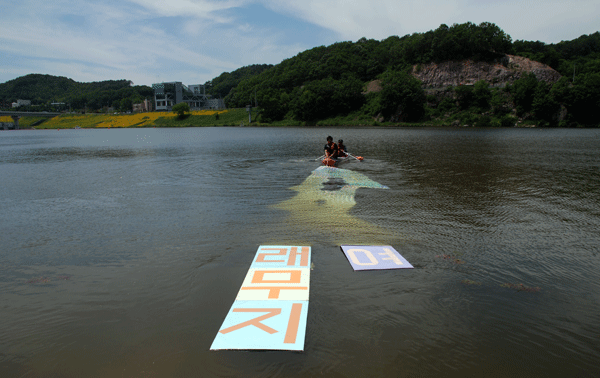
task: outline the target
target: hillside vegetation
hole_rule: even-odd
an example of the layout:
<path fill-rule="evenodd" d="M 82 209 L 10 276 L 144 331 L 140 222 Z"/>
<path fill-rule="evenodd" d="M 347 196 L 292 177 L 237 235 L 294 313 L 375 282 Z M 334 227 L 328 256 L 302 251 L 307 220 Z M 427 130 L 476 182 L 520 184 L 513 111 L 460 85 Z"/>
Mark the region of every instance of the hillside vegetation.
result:
<path fill-rule="evenodd" d="M 274 66 L 267 64 L 260 65 L 252 65 L 243 67 L 232 72 L 225 72 L 210 81 L 205 83 L 206 89 L 206 93 L 211 95 L 216 98 L 223 98 L 235 87 L 242 81 L 253 76 L 254 76 L 259 74 Z"/>
<path fill-rule="evenodd" d="M 600 104 L 600 33 L 553 45 L 546 45 L 540 42 L 512 42 L 511 37 L 494 24 L 488 23 L 476 24 L 466 23 L 450 26 L 442 25 L 436 30 L 399 37 L 393 36 L 381 41 L 362 39 L 356 42 L 342 42 L 305 51 L 259 74 L 241 81 L 224 99 L 229 106 L 245 106 L 256 95 L 261 112 L 260 119 L 264 122 L 297 122 L 309 124 L 330 124 L 338 122 L 349 124 L 376 124 L 380 122 L 413 122 L 444 125 L 448 124 L 494 126 L 513 126 L 519 124 L 554 126 L 597 126 L 600 122 L 600 114 L 589 111 Z M 425 90 L 414 74 L 425 64 L 462 60 L 500 64 L 507 61 L 507 53 L 543 60 L 565 76 L 556 82 L 547 82 L 532 74 L 522 73 L 517 80 L 503 83 L 482 81 L 474 85 L 449 87 L 434 93 Z M 381 90 L 367 91 L 367 85 L 376 80 Z M 571 71 L 573 66 L 578 67 L 574 78 L 566 73 Z"/>
<path fill-rule="evenodd" d="M 20 110 L 48 111 L 73 110 L 84 110 L 95 111 L 107 107 L 112 107 L 118 110 L 125 111 L 132 109 L 132 104 L 141 102 L 144 98 L 152 99 L 154 94 L 152 88 L 145 86 L 133 86 L 129 80 L 114 80 L 86 83 L 77 82 L 69 78 L 38 74 L 31 74 L 0 84 L 0 103 L 4 104 L 3 108 L 9 107 L 11 102 L 21 99 L 31 100 L 33 107 L 25 107 Z M 65 103 L 65 105 L 50 105 L 53 103 Z"/>
<path fill-rule="evenodd" d="M 535 41 L 515 41 L 498 26 L 491 23 L 442 25 L 435 30 L 398 37 L 393 36 L 380 41 L 363 38 L 355 42 L 341 42 L 304 51 L 276 65 L 251 65 L 219 76 L 207 82 L 207 93 L 217 97 L 224 97 L 227 108 L 240 108 L 258 104 L 257 120 L 262 124 L 287 125 L 335 125 L 412 124 L 479 126 L 599 126 L 600 120 L 600 82 L 600 32 L 582 36 L 574 40 L 551 44 Z M 153 96 L 152 89 L 146 86 L 132 86 L 126 80 L 91 83 L 77 83 L 70 79 L 35 74 L 19 78 L 0 85 L 0 99 L 6 103 L 20 98 L 31 99 L 34 104 L 49 107 L 48 102 L 68 102 L 73 109 L 97 110 L 108 104 L 126 111 L 133 103 Z"/>

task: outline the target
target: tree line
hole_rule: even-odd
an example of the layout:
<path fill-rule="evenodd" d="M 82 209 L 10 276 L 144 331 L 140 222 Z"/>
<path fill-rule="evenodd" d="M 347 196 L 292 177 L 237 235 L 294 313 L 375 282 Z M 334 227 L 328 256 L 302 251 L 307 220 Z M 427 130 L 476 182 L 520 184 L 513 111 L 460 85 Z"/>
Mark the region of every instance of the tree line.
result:
<path fill-rule="evenodd" d="M 9 108 L 12 102 L 21 99 L 31 100 L 32 106 L 25 106 L 20 108 L 21 110 L 54 111 L 69 110 L 80 110 L 97 111 L 106 107 L 112 107 L 121 111 L 132 110 L 132 103 L 138 103 L 146 99 L 152 99 L 154 94 L 153 89 L 147 86 L 133 86 L 129 80 L 114 80 L 84 83 L 78 82 L 68 78 L 39 74 L 31 74 L 0 84 L 0 100 L 3 104 L 3 108 Z M 64 105 L 52 105 L 52 103 L 64 103 Z"/>
<path fill-rule="evenodd" d="M 425 122 L 442 119 L 472 123 L 473 112 L 486 113 L 480 123 L 498 125 L 514 124 L 519 119 L 549 126 L 597 126 L 600 122 L 600 114 L 589 110 L 600 106 L 600 37 L 599 33 L 552 45 L 536 42 L 512 41 L 511 37 L 493 23 L 465 24 L 442 25 L 435 30 L 399 37 L 393 36 L 381 41 L 363 38 L 355 42 L 342 42 L 307 50 L 264 71 L 241 80 L 237 86 L 232 87 L 224 101 L 231 107 L 244 107 L 256 97 L 260 110 L 260 121 L 274 122 L 286 119 L 309 123 L 336 117 L 370 118 L 394 122 Z M 448 60 L 472 59 L 478 61 L 500 62 L 506 54 L 520 55 L 547 63 L 565 77 L 553 85 L 538 81 L 534 75 L 525 75 L 514 83 L 502 89 L 488 88 L 482 92 L 485 82 L 475 86 L 446 90 L 445 97 L 427 95 L 420 82 L 410 74 L 415 65 Z M 379 79 L 382 91 L 365 94 L 365 84 Z M 484 92 L 489 97 L 488 101 L 467 99 Z M 575 75 L 567 75 L 575 67 Z"/>

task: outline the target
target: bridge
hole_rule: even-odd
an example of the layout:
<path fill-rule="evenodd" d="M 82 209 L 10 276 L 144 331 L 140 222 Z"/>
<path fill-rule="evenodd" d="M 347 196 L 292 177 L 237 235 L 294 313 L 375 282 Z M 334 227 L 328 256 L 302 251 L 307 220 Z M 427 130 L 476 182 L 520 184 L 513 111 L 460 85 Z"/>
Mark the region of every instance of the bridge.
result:
<path fill-rule="evenodd" d="M 17 130 L 20 128 L 18 122 L 20 118 L 24 116 L 37 117 L 46 117 L 51 118 L 59 115 L 62 113 L 54 112 L 37 112 L 15 111 L 0 111 L 0 116 L 11 116 L 14 121 L 14 129 Z"/>

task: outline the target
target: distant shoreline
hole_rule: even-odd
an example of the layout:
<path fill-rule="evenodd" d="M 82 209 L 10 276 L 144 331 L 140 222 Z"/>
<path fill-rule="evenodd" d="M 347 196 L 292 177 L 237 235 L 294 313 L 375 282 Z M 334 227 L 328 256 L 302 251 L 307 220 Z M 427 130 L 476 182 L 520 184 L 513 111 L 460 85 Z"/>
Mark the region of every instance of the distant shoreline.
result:
<path fill-rule="evenodd" d="M 314 122 L 302 122 L 287 120 L 269 123 L 255 122 L 249 123 L 248 114 L 245 109 L 230 109 L 219 111 L 196 111 L 179 118 L 174 113 L 166 112 L 157 112 L 126 114 L 105 114 L 101 113 L 79 114 L 64 114 L 53 118 L 23 117 L 19 120 L 20 129 L 40 130 L 45 129 L 101 129 L 124 128 L 159 128 L 182 127 L 327 127 L 394 128 L 398 127 L 411 128 L 425 128 L 429 127 L 454 128 L 550 128 L 533 121 L 517 121 L 514 126 L 475 125 L 464 124 L 456 121 L 451 123 L 441 120 L 409 123 L 395 122 L 380 122 L 370 119 L 342 119 L 336 118 Z M 580 126 L 577 128 L 598 128 L 590 127 Z"/>

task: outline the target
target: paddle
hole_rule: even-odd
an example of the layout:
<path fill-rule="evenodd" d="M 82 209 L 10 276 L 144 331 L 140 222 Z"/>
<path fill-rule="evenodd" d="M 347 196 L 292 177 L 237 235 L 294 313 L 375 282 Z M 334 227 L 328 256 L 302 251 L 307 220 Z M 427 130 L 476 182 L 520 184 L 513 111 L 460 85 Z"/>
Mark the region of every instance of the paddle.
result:
<path fill-rule="evenodd" d="M 357 157 L 347 152 L 348 156 L 350 156 L 354 158 L 359 161 L 363 161 L 365 159 L 361 156 L 359 156 Z"/>
<path fill-rule="evenodd" d="M 316 159 L 313 160 L 316 161 L 321 160 L 325 158 L 325 155 L 322 155 L 322 156 Z"/>

